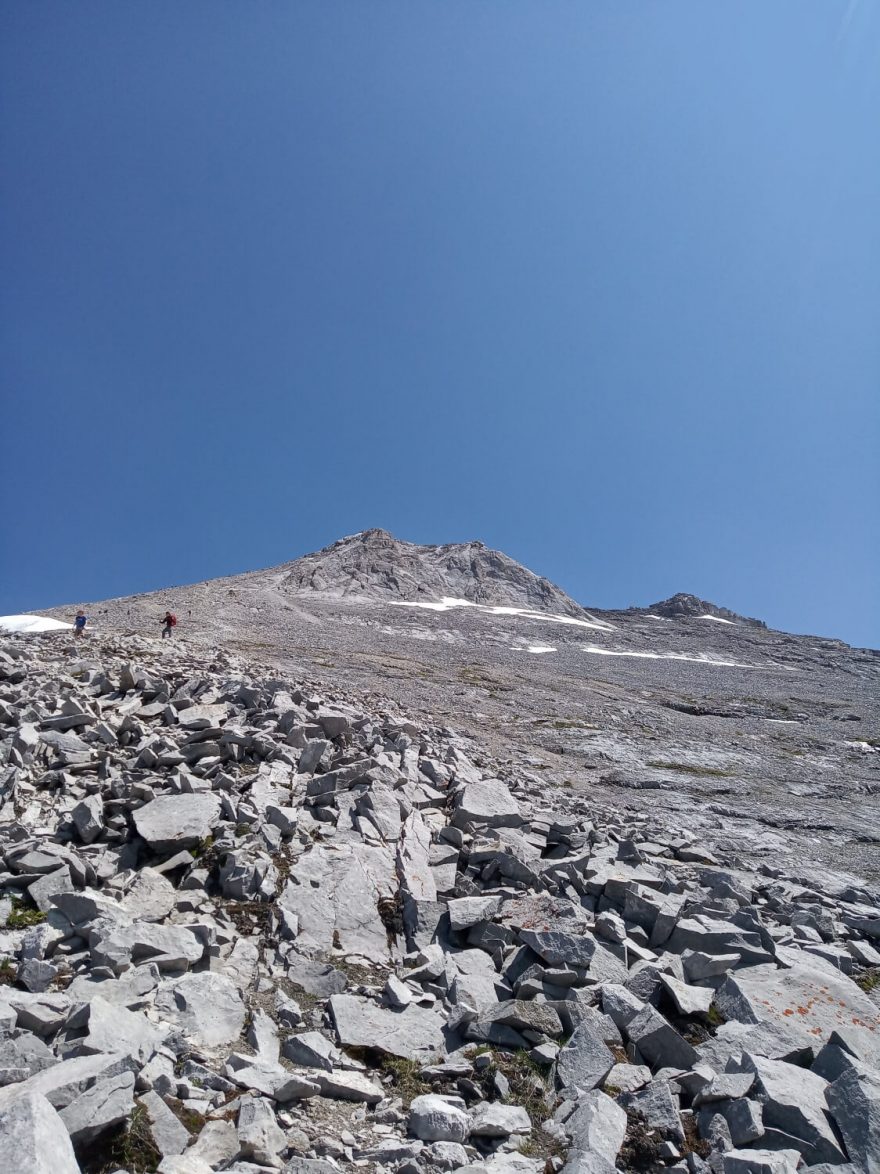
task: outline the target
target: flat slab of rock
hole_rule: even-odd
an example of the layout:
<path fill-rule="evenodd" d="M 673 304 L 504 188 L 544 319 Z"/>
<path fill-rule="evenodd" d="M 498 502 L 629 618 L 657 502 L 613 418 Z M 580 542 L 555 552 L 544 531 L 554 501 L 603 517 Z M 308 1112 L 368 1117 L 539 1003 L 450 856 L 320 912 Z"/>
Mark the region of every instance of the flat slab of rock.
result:
<path fill-rule="evenodd" d="M 178 1025 L 192 1043 L 209 1048 L 217 1048 L 235 1041 L 241 1033 L 245 1018 L 245 1006 L 234 983 L 224 975 L 211 972 L 188 974 L 168 984 L 157 994 L 155 1006 L 160 1016 Z"/>
<path fill-rule="evenodd" d="M 817 1053 L 833 1031 L 843 1030 L 857 1040 L 863 1055 L 880 1067 L 880 1010 L 850 978 L 816 960 L 816 965 L 801 964 L 788 969 L 774 969 L 762 966 L 736 971 L 728 977 L 716 993 L 715 1004 L 726 1018 L 772 1030 L 774 1035 L 788 1043 L 792 1052 L 809 1049 Z"/>
<path fill-rule="evenodd" d="M 212 793 L 160 796 L 135 811 L 131 817 L 138 833 L 154 851 L 162 853 L 195 846 L 208 837 L 218 821 L 220 809 L 220 798 Z"/>
<path fill-rule="evenodd" d="M 0 1105 L 0 1151 L 9 1171 L 16 1170 L 23 1174 L 79 1174 L 80 1167 L 75 1157 L 69 1134 L 61 1118 L 45 1097 L 38 1093 L 26 1092 Z"/>
<path fill-rule="evenodd" d="M 331 997 L 329 1005 L 341 1046 L 375 1049 L 401 1058 L 413 1060 L 429 1060 L 442 1051 L 444 1044 L 443 1029 L 446 1021 L 438 1011 L 413 1004 L 398 1010 L 380 1007 L 366 999 L 346 994 L 338 994 Z"/>
<path fill-rule="evenodd" d="M 433 1094 L 424 1094 L 414 1098 L 411 1104 L 408 1123 L 408 1130 L 411 1136 L 429 1142 L 441 1141 L 454 1142 L 463 1142 L 467 1139 L 471 1125 L 471 1120 L 464 1107 L 464 1102 L 457 1098 L 451 1098 Z"/>
<path fill-rule="evenodd" d="M 519 827 L 523 821 L 518 804 L 505 784 L 497 779 L 486 779 L 467 784 L 458 796 L 452 822 L 453 826 L 463 828 L 469 825 L 494 828 L 501 827 Z"/>
<path fill-rule="evenodd" d="M 588 1021 L 578 1027 L 557 1057 L 557 1081 L 561 1088 L 575 1087 L 587 1091 L 602 1083 L 615 1064 L 615 1057 L 603 1040 L 595 1025 Z"/>
<path fill-rule="evenodd" d="M 19 1170 L 20 1174 L 80 1174 L 80 1163 L 76 1161 L 70 1136 L 60 1117 L 41 1093 L 27 1092 L 8 1100 L 0 1106 L 0 1148 L 8 1170 Z"/>

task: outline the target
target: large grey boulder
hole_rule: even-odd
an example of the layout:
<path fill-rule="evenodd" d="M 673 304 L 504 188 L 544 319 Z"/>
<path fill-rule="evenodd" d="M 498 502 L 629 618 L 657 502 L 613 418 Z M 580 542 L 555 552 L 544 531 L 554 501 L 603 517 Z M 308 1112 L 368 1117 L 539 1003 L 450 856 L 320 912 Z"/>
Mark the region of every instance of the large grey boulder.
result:
<path fill-rule="evenodd" d="M 84 1030 L 84 1034 L 76 1043 L 76 1050 L 82 1054 L 120 1052 L 130 1056 L 141 1065 L 147 1062 L 167 1035 L 167 1031 L 153 1024 L 143 1015 L 113 1004 L 96 995 L 77 1013 L 69 1018 L 67 1025 L 68 1031 Z"/>
<path fill-rule="evenodd" d="M 800 1156 L 797 1150 L 788 1149 L 768 1150 L 756 1149 L 729 1150 L 722 1155 L 722 1166 L 723 1174 L 795 1174 L 799 1164 Z"/>
<path fill-rule="evenodd" d="M 469 928 L 485 920 L 491 920 L 501 907 L 501 897 L 493 895 L 456 898 L 448 902 L 448 910 L 450 921 L 450 928 L 454 931 L 461 931 Z"/>
<path fill-rule="evenodd" d="M 880 1174 L 880 1074 L 876 1071 L 870 1071 L 861 1065 L 853 1065 L 849 1071 L 843 1073 L 827 1090 L 827 1101 L 845 1143 L 851 1161 L 868 1174 Z"/>
<path fill-rule="evenodd" d="M 794 1065 L 748 1053 L 743 1056 L 742 1066 L 755 1074 L 754 1098 L 761 1103 L 764 1126 L 777 1129 L 790 1136 L 808 1164 L 824 1162 L 843 1163 L 847 1159 L 836 1137 L 827 1112 L 826 1081 L 814 1073 Z"/>
<path fill-rule="evenodd" d="M 587 1092 L 603 1082 L 614 1065 L 615 1057 L 603 1040 L 595 1024 L 586 1020 L 579 1026 L 559 1053 L 556 1064 L 557 1082 L 561 1088 L 578 1088 Z"/>
<path fill-rule="evenodd" d="M 433 1009 L 413 1004 L 398 1010 L 384 1008 L 366 999 L 346 994 L 335 994 L 330 999 L 330 1010 L 341 1046 L 376 1049 L 409 1060 L 428 1060 L 443 1051 L 445 1021 L 441 1014 Z"/>
<path fill-rule="evenodd" d="M 155 852 L 162 853 L 196 846 L 210 835 L 219 818 L 220 810 L 220 798 L 212 793 L 160 796 L 135 811 L 132 817 L 134 825 L 138 833 Z"/>
<path fill-rule="evenodd" d="M 186 927 L 169 924 L 158 924 L 146 921 L 134 921 L 127 924 L 108 922 L 93 928 L 92 960 L 95 964 L 109 967 L 118 973 L 125 971 L 129 965 L 148 961 L 164 972 L 185 970 L 202 959 L 205 951 L 205 943 Z"/>
<path fill-rule="evenodd" d="M 497 779 L 486 779 L 468 783 L 458 795 L 452 821 L 453 827 L 464 828 L 470 825 L 493 828 L 504 827 L 519 827 L 523 821 L 518 804 L 505 784 Z"/>
<path fill-rule="evenodd" d="M 43 1095 L 30 1090 L 0 1104 L 0 1152 L 8 1170 L 17 1174 L 79 1174 L 80 1170 L 67 1129 L 56 1111 Z"/>
<path fill-rule="evenodd" d="M 599 946 L 595 938 L 589 933 L 573 933 L 556 930 L 544 930 L 522 929 L 519 934 L 520 941 L 527 945 L 550 966 L 559 967 L 565 966 L 588 967 Z"/>
<path fill-rule="evenodd" d="M 651 1005 L 645 1005 L 627 1024 L 624 1030 L 641 1055 L 654 1070 L 667 1067 L 689 1070 L 697 1063 L 698 1056 L 694 1048 L 684 1040 L 674 1028 Z"/>
<path fill-rule="evenodd" d="M 223 974 L 206 971 L 187 975 L 165 985 L 157 994 L 155 1004 L 159 1016 L 177 1025 L 189 1040 L 198 1046 L 213 1049 L 231 1043 L 240 1036 L 244 1023 L 246 1010 L 236 985 Z"/>
<path fill-rule="evenodd" d="M 104 829 L 103 808 L 103 801 L 100 795 L 94 794 L 88 796 L 80 802 L 75 805 L 71 813 L 71 817 L 79 837 L 84 844 L 90 844 L 99 837 Z"/>
<path fill-rule="evenodd" d="M 867 1059 L 871 1056 L 873 1064 L 880 1064 L 880 1010 L 854 982 L 834 968 L 813 958 L 786 969 L 754 967 L 736 971 L 730 975 L 716 993 L 715 1004 L 725 1018 L 769 1030 L 787 1046 L 789 1054 L 818 1051 L 833 1031 L 849 1031 Z M 754 1040 L 761 1039 L 758 1031 Z M 762 1050 L 756 1042 L 755 1050 Z"/>
<path fill-rule="evenodd" d="M 34 1092 L 43 1095 L 55 1109 L 62 1109 L 71 1104 L 97 1082 L 108 1080 L 121 1073 L 131 1073 L 136 1065 L 132 1058 L 119 1053 L 75 1057 L 61 1061 L 36 1073 L 23 1082 L 0 1090 L 0 1106 L 24 1092 Z"/>
<path fill-rule="evenodd" d="M 295 947 L 302 954 L 324 957 L 337 944 L 348 953 L 361 955 L 376 963 L 386 965 L 399 955 L 379 914 L 380 901 L 395 898 L 398 890 L 394 855 L 388 847 L 345 842 L 329 847 L 317 846 L 301 855 L 278 901 L 279 905 L 297 915 L 299 926 Z"/>
<path fill-rule="evenodd" d="M 483 1102 L 473 1110 L 470 1131 L 471 1137 L 502 1138 L 517 1134 L 528 1134 L 532 1127 L 531 1119 L 523 1106 L 493 1102 Z"/>
<path fill-rule="evenodd" d="M 87 1146 L 128 1119 L 134 1107 L 133 1099 L 135 1076 L 133 1071 L 122 1071 L 115 1075 L 102 1077 L 69 1104 L 60 1110 L 60 1116 L 70 1135 L 72 1141 L 77 1148 Z"/>
<path fill-rule="evenodd" d="M 148 1091 L 138 1101 L 146 1112 L 151 1136 L 156 1147 L 163 1156 L 183 1153 L 191 1140 L 189 1132 L 156 1092 Z"/>
<path fill-rule="evenodd" d="M 280 1167 L 279 1155 L 286 1147 L 285 1135 L 278 1124 L 270 1102 L 261 1098 L 244 1097 L 241 1102 L 238 1118 L 238 1132 L 241 1156 L 259 1165 L 266 1165 L 272 1167 Z"/>
<path fill-rule="evenodd" d="M 566 1121 L 564 1127 L 571 1140 L 571 1148 L 600 1156 L 613 1167 L 625 1137 L 627 1125 L 627 1113 L 610 1097 L 601 1091 L 594 1089 L 579 1099 L 577 1109 Z"/>
<path fill-rule="evenodd" d="M 469 1134 L 471 1122 L 463 1101 L 459 1098 L 449 1098 L 434 1094 L 424 1094 L 414 1098 L 410 1106 L 408 1122 L 408 1130 L 411 1136 L 430 1142 L 439 1141 L 464 1142 Z"/>
<path fill-rule="evenodd" d="M 316 1069 L 312 1074 L 320 1089 L 321 1095 L 325 1097 L 374 1105 L 381 1101 L 385 1095 L 381 1086 L 363 1073 L 341 1069 L 334 1069 L 329 1072 Z"/>

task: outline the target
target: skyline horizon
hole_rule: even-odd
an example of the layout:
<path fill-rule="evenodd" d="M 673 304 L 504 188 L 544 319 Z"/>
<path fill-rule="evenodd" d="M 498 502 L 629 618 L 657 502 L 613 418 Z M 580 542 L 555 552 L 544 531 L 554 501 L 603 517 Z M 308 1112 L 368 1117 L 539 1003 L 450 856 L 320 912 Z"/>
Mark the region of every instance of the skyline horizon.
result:
<path fill-rule="evenodd" d="M 872 645 L 854 643 L 829 631 L 797 631 L 791 628 L 777 626 L 764 616 L 749 614 L 732 605 L 729 601 L 679 587 L 665 595 L 656 595 L 645 602 L 613 603 L 590 603 L 575 589 L 568 588 L 564 582 L 545 574 L 537 567 L 514 557 L 507 551 L 480 538 L 450 539 L 440 543 L 423 542 L 412 538 L 403 538 L 385 526 L 368 526 L 341 536 L 312 549 L 302 551 L 291 558 L 216 574 L 107 595 L 83 596 L 74 601 L 69 600 L 32 606 L 29 611 L 10 611 L 7 615 L 25 615 L 56 611 L 65 608 L 87 607 L 106 602 L 154 594 L 169 593 L 203 584 L 245 577 L 279 569 L 296 563 L 302 559 L 329 550 L 342 543 L 373 531 L 384 534 L 403 544 L 426 548 L 477 545 L 510 558 L 539 578 L 546 579 L 586 611 L 623 612 L 634 610 L 648 610 L 682 595 L 689 596 L 735 615 L 745 621 L 761 623 L 769 630 L 791 635 L 843 642 L 853 648 L 880 651 Z M 308 598 L 308 592 L 297 593 L 302 598 Z M 5 594 L 0 588 L 0 599 L 5 599 Z"/>

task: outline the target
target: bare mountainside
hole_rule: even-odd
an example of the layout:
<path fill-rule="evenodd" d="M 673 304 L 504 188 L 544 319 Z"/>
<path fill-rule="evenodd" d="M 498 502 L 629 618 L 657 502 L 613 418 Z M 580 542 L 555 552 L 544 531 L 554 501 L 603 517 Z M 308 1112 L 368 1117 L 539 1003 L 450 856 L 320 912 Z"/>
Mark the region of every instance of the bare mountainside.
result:
<path fill-rule="evenodd" d="M 680 825 L 683 817 L 707 845 L 826 878 L 829 870 L 859 878 L 880 876 L 880 656 L 831 639 L 778 632 L 705 600 L 680 595 L 649 608 L 587 612 L 553 584 L 478 543 L 417 547 L 375 530 L 341 540 L 322 551 L 273 569 L 87 605 L 96 641 L 105 633 L 156 633 L 166 607 L 178 614 L 180 637 L 236 651 L 286 673 L 307 674 L 330 688 L 347 688 L 374 705 L 391 701 L 424 718 L 474 737 L 491 755 L 529 773 L 547 789 L 587 794 L 596 810 L 650 811 Z M 70 619 L 69 606 L 45 613 Z"/>

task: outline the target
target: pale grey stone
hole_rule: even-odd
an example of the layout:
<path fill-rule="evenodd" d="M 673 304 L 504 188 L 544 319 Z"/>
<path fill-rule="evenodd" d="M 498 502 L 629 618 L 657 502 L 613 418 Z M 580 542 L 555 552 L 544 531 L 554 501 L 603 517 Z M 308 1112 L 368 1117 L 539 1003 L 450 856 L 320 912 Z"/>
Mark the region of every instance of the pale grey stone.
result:
<path fill-rule="evenodd" d="M 241 1156 L 254 1162 L 279 1169 L 283 1164 L 279 1156 L 286 1147 L 285 1135 L 278 1124 L 270 1102 L 261 1098 L 244 1097 L 241 1102 L 237 1122 L 238 1136 Z"/>
<path fill-rule="evenodd" d="M 842 1135 L 851 1161 L 868 1174 L 880 1174 L 880 1075 L 857 1064 L 841 1075 L 827 1090 L 827 1102 Z"/>
<path fill-rule="evenodd" d="M 122 1071 L 115 1075 L 99 1077 L 93 1085 L 60 1110 L 60 1115 L 75 1146 L 80 1147 L 88 1145 L 126 1120 L 134 1108 L 133 1096 L 135 1076 L 133 1071 Z"/>
<path fill-rule="evenodd" d="M 155 852 L 168 852 L 196 846 L 210 835 L 219 818 L 220 798 L 212 793 L 160 796 L 135 811 L 132 817 L 135 829 Z"/>
<path fill-rule="evenodd" d="M 791 1064 L 748 1053 L 743 1056 L 743 1068 L 755 1074 L 754 1096 L 762 1105 L 764 1126 L 778 1129 L 794 1138 L 798 1147 L 808 1163 L 824 1162 L 841 1163 L 846 1161 L 827 1116 L 826 1081 L 814 1073 Z"/>
<path fill-rule="evenodd" d="M 99 837 L 104 829 L 103 808 L 103 802 L 101 796 L 97 794 L 88 796 L 73 807 L 71 816 L 78 835 L 83 843 L 90 844 Z"/>
<path fill-rule="evenodd" d="M 522 1106 L 492 1102 L 483 1102 L 474 1109 L 471 1116 L 470 1135 L 476 1137 L 501 1138 L 516 1134 L 528 1134 L 533 1126 L 527 1112 Z"/>
<path fill-rule="evenodd" d="M 655 1070 L 664 1067 L 683 1069 L 692 1068 L 697 1062 L 698 1054 L 652 1006 L 646 1006 L 626 1024 L 625 1029 L 628 1037 L 637 1048 L 640 1054 Z"/>
<path fill-rule="evenodd" d="M 469 824 L 484 827 L 519 827 L 523 821 L 520 813 L 519 806 L 506 785 L 497 779 L 484 779 L 466 784 L 457 798 L 452 824 L 456 828 L 466 828 Z"/>
<path fill-rule="evenodd" d="M 594 1089 L 578 1099 L 576 1111 L 565 1121 L 564 1128 L 571 1140 L 571 1149 L 599 1155 L 613 1167 L 626 1134 L 627 1117 L 625 1112 L 609 1095 Z"/>
<path fill-rule="evenodd" d="M 340 1044 L 344 1047 L 376 1048 L 389 1054 L 412 1060 L 429 1060 L 442 1051 L 444 1019 L 438 1011 L 413 1004 L 398 1011 L 383 1008 L 368 1000 L 356 996 L 337 994 L 330 998 L 330 1007 Z"/>
<path fill-rule="evenodd" d="M 408 1130 L 411 1135 L 422 1140 L 433 1142 L 438 1141 L 463 1142 L 467 1139 L 471 1126 L 471 1121 L 464 1107 L 464 1102 L 457 1098 L 449 1098 L 434 1094 L 423 1094 L 414 1098 L 410 1106 L 408 1121 Z"/>
<path fill-rule="evenodd" d="M 80 1168 L 75 1156 L 68 1131 L 58 1114 L 43 1095 L 29 1090 L 0 1103 L 0 1150 L 11 1174 L 13 1170 L 18 1174 L 79 1174 Z"/>
<path fill-rule="evenodd" d="M 139 1098 L 139 1104 L 144 1107 L 149 1123 L 151 1137 L 158 1150 L 164 1156 L 183 1153 L 190 1141 L 190 1135 L 188 1131 L 156 1092 L 150 1091 Z"/>
<path fill-rule="evenodd" d="M 191 1041 L 202 1047 L 215 1048 L 233 1042 L 241 1034 L 245 1017 L 245 1006 L 234 983 L 224 975 L 207 971 L 194 974 L 188 974 L 162 987 L 156 997 L 156 1008 L 161 1017 L 177 1025 Z"/>
<path fill-rule="evenodd" d="M 614 1056 L 601 1037 L 595 1025 L 590 1022 L 584 1022 L 579 1026 L 559 1053 L 556 1070 L 557 1082 L 563 1088 L 573 1087 L 588 1091 L 605 1081 L 615 1062 Z"/>
<path fill-rule="evenodd" d="M 798 1151 L 789 1149 L 764 1150 L 756 1149 L 730 1150 L 722 1156 L 723 1174 L 796 1174 L 800 1158 Z"/>
<path fill-rule="evenodd" d="M 844 1029 L 849 1031 L 875 1065 L 880 1063 L 880 1011 L 867 995 L 849 978 L 816 959 L 809 959 L 787 969 L 755 967 L 733 972 L 715 994 L 716 1005 L 725 1018 L 770 1029 L 780 1038 L 788 1042 L 790 1052 L 808 1049 L 816 1052 L 828 1039 L 832 1031 Z"/>
<path fill-rule="evenodd" d="M 343 1100 L 376 1104 L 384 1098 L 385 1094 L 381 1086 L 361 1072 L 333 1069 L 332 1071 L 314 1070 L 314 1077 L 320 1088 L 322 1096 Z"/>

